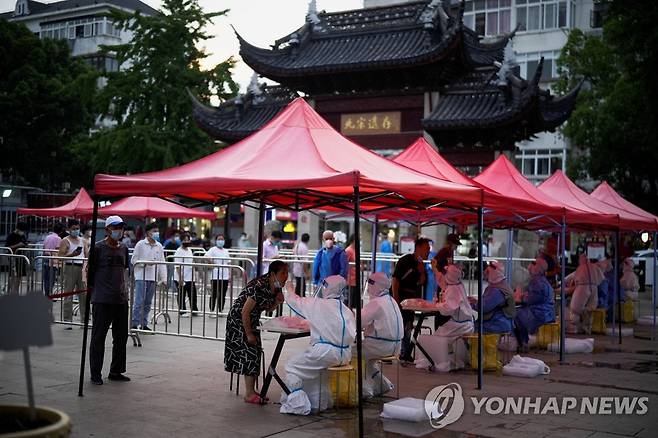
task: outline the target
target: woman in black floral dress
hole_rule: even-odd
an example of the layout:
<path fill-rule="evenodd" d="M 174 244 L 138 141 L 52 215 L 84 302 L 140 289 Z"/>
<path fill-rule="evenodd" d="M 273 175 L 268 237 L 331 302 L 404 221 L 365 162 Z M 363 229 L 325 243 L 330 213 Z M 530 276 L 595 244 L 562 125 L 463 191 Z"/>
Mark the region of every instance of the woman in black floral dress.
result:
<path fill-rule="evenodd" d="M 246 393 L 244 398 L 245 402 L 259 404 L 264 402 L 255 391 L 255 381 L 260 372 L 260 355 L 262 350 L 260 337 L 256 328 L 259 324 L 259 319 L 262 312 L 274 310 L 279 304 L 283 303 L 283 296 L 281 290 L 288 277 L 288 266 L 284 262 L 276 260 L 270 264 L 268 273 L 249 282 L 234 302 L 228 316 L 226 324 L 226 335 L 224 361 L 226 371 L 238 374 L 244 375 L 245 379 Z"/>

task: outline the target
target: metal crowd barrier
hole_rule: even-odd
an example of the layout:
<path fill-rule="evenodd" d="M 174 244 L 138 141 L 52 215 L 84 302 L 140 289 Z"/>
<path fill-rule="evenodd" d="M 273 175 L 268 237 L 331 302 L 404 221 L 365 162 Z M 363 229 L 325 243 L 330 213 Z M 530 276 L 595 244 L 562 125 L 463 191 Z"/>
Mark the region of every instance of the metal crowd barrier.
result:
<path fill-rule="evenodd" d="M 29 292 L 29 277 L 31 269 L 31 264 L 29 259 L 25 255 L 21 255 L 8 253 L 0 254 L 1 263 L 0 264 L 0 294 L 4 295 L 13 294 L 18 294 L 22 295 Z"/>
<path fill-rule="evenodd" d="M 196 338 L 224 340 L 224 332 L 225 324 L 222 317 L 226 317 L 234 301 L 247 284 L 246 269 L 236 264 L 214 264 L 214 260 L 228 260 L 224 258 L 197 257 L 194 263 L 138 261 L 134 264 L 129 283 L 130 287 L 130 309 L 131 331 L 135 333 L 154 333 Z M 159 278 L 157 272 L 161 269 L 168 273 L 166 284 L 155 284 L 153 303 L 148 316 L 147 330 L 143 326 L 144 308 L 135 312 L 137 325 L 133 319 L 136 294 L 136 281 L 146 281 L 146 269 L 142 269 L 142 279 L 134 276 L 135 268 L 146 267 L 153 267 L 153 278 Z M 213 284 L 212 274 L 215 269 L 229 270 L 229 279 L 224 294 L 223 307 L 221 301 L 221 283 Z M 218 296 L 214 309 L 210 311 L 210 301 L 214 293 Z M 185 281 L 184 268 L 191 268 L 191 276 L 189 281 Z M 139 337 L 132 339 L 139 346 Z M 173 275 L 169 275 L 172 267 L 174 271 Z M 229 263 L 234 263 L 235 259 L 231 258 Z M 136 330 L 133 326 L 141 327 Z M 167 256 L 168 260 L 174 256 Z"/>

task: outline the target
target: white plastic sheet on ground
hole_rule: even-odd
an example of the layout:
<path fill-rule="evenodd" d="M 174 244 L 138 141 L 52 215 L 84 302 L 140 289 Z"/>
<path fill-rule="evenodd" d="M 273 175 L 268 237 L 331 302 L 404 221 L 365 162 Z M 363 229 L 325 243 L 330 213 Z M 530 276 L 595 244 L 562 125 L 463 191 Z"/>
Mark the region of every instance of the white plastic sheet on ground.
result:
<path fill-rule="evenodd" d="M 571 338 L 566 338 L 564 351 L 568 354 L 581 353 L 592 353 L 594 348 L 594 338 L 581 339 Z M 559 352 L 559 342 L 555 342 L 548 345 L 548 351 L 555 352 Z"/>
<path fill-rule="evenodd" d="M 515 355 L 509 363 L 503 367 L 503 374 L 505 375 L 519 377 L 527 377 L 532 378 L 541 375 L 546 375 L 550 373 L 550 368 L 541 360 L 529 357 L 523 357 L 519 355 Z"/>

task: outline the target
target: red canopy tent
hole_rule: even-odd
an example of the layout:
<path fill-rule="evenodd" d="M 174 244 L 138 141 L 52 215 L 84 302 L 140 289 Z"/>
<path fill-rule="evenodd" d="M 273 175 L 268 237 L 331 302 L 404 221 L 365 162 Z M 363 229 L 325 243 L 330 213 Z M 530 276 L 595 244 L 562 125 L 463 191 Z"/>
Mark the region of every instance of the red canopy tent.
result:
<path fill-rule="evenodd" d="M 135 217 L 145 217 L 186 218 L 193 217 L 211 220 L 217 218 L 215 213 L 185 207 L 163 199 L 155 197 L 144 197 L 132 196 L 117 201 L 106 207 L 99 209 L 99 214 L 107 216 L 112 215 Z"/>
<path fill-rule="evenodd" d="M 617 208 L 641 217 L 645 218 L 649 221 L 653 221 L 654 223 L 658 223 L 658 217 L 638 207 L 625 199 L 620 195 L 605 181 L 602 181 L 591 194 L 591 196 L 599 200 Z"/>
<path fill-rule="evenodd" d="M 593 215 L 606 215 L 605 217 L 616 217 L 614 226 L 620 229 L 629 230 L 656 229 L 657 223 L 649 218 L 637 215 L 613 206 L 591 196 L 582 190 L 565 175 L 561 170 L 557 170 L 554 174 L 541 184 L 538 187 L 542 192 L 568 206 L 573 209 L 587 211 L 591 211 Z"/>
<path fill-rule="evenodd" d="M 61 206 L 52 208 L 43 208 L 39 209 L 35 208 L 21 208 L 17 209 L 17 213 L 21 215 L 30 215 L 46 217 L 79 217 L 86 218 L 91 217 L 94 203 L 87 191 L 82 187 L 73 200 Z"/>
<path fill-rule="evenodd" d="M 525 196 L 517 192 L 508 193 L 506 184 L 492 184 L 487 177 L 486 183 L 477 179 L 472 179 L 462 173 L 441 156 L 422 136 L 392 160 L 437 178 L 446 180 L 483 189 L 486 212 L 485 221 L 488 226 L 499 227 L 520 227 L 527 228 L 535 225 L 538 216 L 543 218 L 552 217 L 551 226 L 561 221 L 561 207 L 554 202 L 547 203 L 542 197 Z M 388 212 L 382 216 L 388 219 L 407 219 L 412 218 L 422 222 L 435 221 L 468 224 L 474 223 L 476 219 L 474 214 L 444 209 L 433 209 L 432 211 L 414 212 L 399 210 Z M 531 185 L 523 176 L 519 174 L 521 178 Z"/>

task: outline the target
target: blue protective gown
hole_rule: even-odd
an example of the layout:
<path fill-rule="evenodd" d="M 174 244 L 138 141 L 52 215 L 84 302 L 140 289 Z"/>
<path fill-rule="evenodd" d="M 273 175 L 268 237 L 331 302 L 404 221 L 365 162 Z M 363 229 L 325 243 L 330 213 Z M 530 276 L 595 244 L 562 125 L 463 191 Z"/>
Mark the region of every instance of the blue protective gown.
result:
<path fill-rule="evenodd" d="M 517 310 L 517 315 L 515 319 L 515 332 L 520 345 L 528 344 L 529 334 L 535 334 L 541 325 L 555 321 L 554 291 L 544 274 L 531 277 L 528 287 L 528 291 L 523 300 L 523 307 Z"/>
<path fill-rule="evenodd" d="M 483 329 L 484 333 L 511 333 L 513 326 L 513 319 L 507 317 L 501 308 L 506 304 L 505 296 L 499 288 L 488 285 L 483 294 L 483 315 L 493 311 L 491 318 L 487 320 L 483 320 Z"/>

